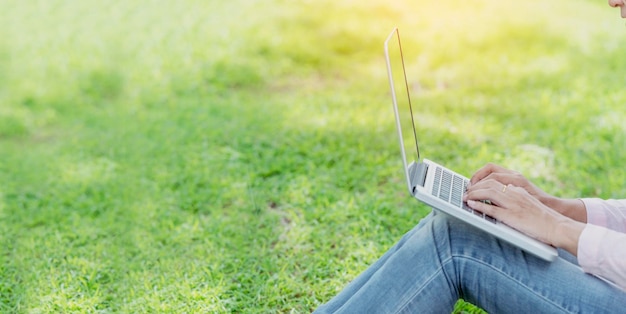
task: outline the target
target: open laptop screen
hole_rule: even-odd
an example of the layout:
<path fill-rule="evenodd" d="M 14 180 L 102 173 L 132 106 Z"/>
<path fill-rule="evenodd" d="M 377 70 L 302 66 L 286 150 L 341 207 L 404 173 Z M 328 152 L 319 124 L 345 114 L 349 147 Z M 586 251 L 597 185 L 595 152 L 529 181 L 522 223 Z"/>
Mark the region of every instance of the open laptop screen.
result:
<path fill-rule="evenodd" d="M 408 81 L 407 79 L 399 33 L 396 27 L 390 34 L 385 42 L 385 54 L 390 86 L 397 124 L 399 125 L 398 130 L 402 152 L 404 167 L 408 180 L 408 165 L 413 161 L 420 162 L 420 156 L 415 127 L 414 113 L 411 102 Z M 409 191 L 413 191 L 408 181 Z"/>

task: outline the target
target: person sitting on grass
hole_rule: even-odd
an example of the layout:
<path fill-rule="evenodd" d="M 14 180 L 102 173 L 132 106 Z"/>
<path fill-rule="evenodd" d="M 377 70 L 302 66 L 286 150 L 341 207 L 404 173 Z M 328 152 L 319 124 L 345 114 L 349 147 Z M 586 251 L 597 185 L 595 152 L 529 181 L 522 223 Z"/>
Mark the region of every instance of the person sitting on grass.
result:
<path fill-rule="evenodd" d="M 464 199 L 470 207 L 559 249 L 559 258 L 551 263 L 533 256 L 468 224 L 442 214 L 427 216 L 376 262 L 361 274 L 330 301 L 317 309 L 316 313 L 336 312 L 359 313 L 449 313 L 458 299 L 464 299 L 492 313 L 620 313 L 626 311 L 626 200 L 574 199 L 562 199 L 547 194 L 517 172 L 489 163 L 472 176 Z M 622 17 L 626 19 L 626 0 L 608 0 L 611 7 L 620 7 Z M 491 205 L 480 201 L 490 199 Z"/>

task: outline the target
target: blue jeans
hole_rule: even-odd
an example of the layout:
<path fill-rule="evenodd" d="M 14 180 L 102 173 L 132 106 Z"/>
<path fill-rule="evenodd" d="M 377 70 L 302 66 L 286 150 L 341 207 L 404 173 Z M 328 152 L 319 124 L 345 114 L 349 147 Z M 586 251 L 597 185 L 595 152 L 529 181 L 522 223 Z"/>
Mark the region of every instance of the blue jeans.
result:
<path fill-rule="evenodd" d="M 315 313 L 450 313 L 458 299 L 462 298 L 492 313 L 621 313 L 626 311 L 626 292 L 582 271 L 574 257 L 565 252 L 560 252 L 560 258 L 551 263 L 541 260 L 467 224 L 442 214 L 430 214 L 376 262 L 355 279 L 341 292 L 326 304 L 317 309 Z"/>

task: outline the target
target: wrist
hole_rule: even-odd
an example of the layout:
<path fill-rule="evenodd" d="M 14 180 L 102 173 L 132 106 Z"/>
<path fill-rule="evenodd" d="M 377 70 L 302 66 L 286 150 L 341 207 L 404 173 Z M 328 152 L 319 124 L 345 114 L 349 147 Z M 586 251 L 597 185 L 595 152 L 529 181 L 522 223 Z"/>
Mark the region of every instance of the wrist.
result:
<path fill-rule="evenodd" d="M 580 236 L 585 227 L 585 224 L 575 220 L 569 218 L 565 218 L 556 224 L 551 242 L 554 247 L 561 248 L 569 252 L 575 256 L 577 256 L 578 245 Z"/>

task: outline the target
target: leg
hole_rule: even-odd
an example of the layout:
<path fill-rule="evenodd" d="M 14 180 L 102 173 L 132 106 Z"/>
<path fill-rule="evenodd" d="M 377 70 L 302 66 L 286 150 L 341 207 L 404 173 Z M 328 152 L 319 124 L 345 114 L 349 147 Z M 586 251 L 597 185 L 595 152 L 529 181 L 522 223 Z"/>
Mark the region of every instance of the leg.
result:
<path fill-rule="evenodd" d="M 319 312 L 383 312 L 388 313 L 408 311 L 431 312 L 449 312 L 459 296 L 492 312 L 580 312 L 620 312 L 626 302 L 626 293 L 592 276 L 583 273 L 578 266 L 563 259 L 550 263 L 535 258 L 462 222 L 444 215 L 436 215 L 425 219 L 377 262 L 362 274 L 329 303 L 319 308 Z"/>
<path fill-rule="evenodd" d="M 438 309 L 449 313 L 459 297 L 456 291 L 451 291 L 445 298 L 442 292 L 451 288 L 442 272 L 436 251 L 436 244 L 432 236 L 434 224 L 432 220 L 443 216 L 432 213 L 426 217 L 376 262 L 361 274 L 328 303 L 317 309 L 315 313 L 332 313 L 336 312 L 359 313 L 390 313 L 399 311 L 403 301 L 408 303 L 420 291 L 430 286 L 429 292 L 435 294 L 431 297 L 423 299 L 425 301 L 429 300 L 434 303 L 423 308 Z"/>
<path fill-rule="evenodd" d="M 447 223 L 450 234 L 450 258 L 454 266 L 450 273 L 457 278 L 461 293 L 461 297 L 493 313 L 527 312 L 558 313 L 598 313 L 621 312 L 626 306 L 626 292 L 593 276 L 584 273 L 577 263 L 575 257 L 564 251 L 560 251 L 560 258 L 551 263 L 543 261 L 516 248 L 505 242 L 497 240 L 474 228 L 469 227 L 463 228 L 464 223 L 451 218 Z M 473 242 L 471 249 L 464 245 L 458 245 L 481 237 L 481 233 L 484 241 Z"/>

